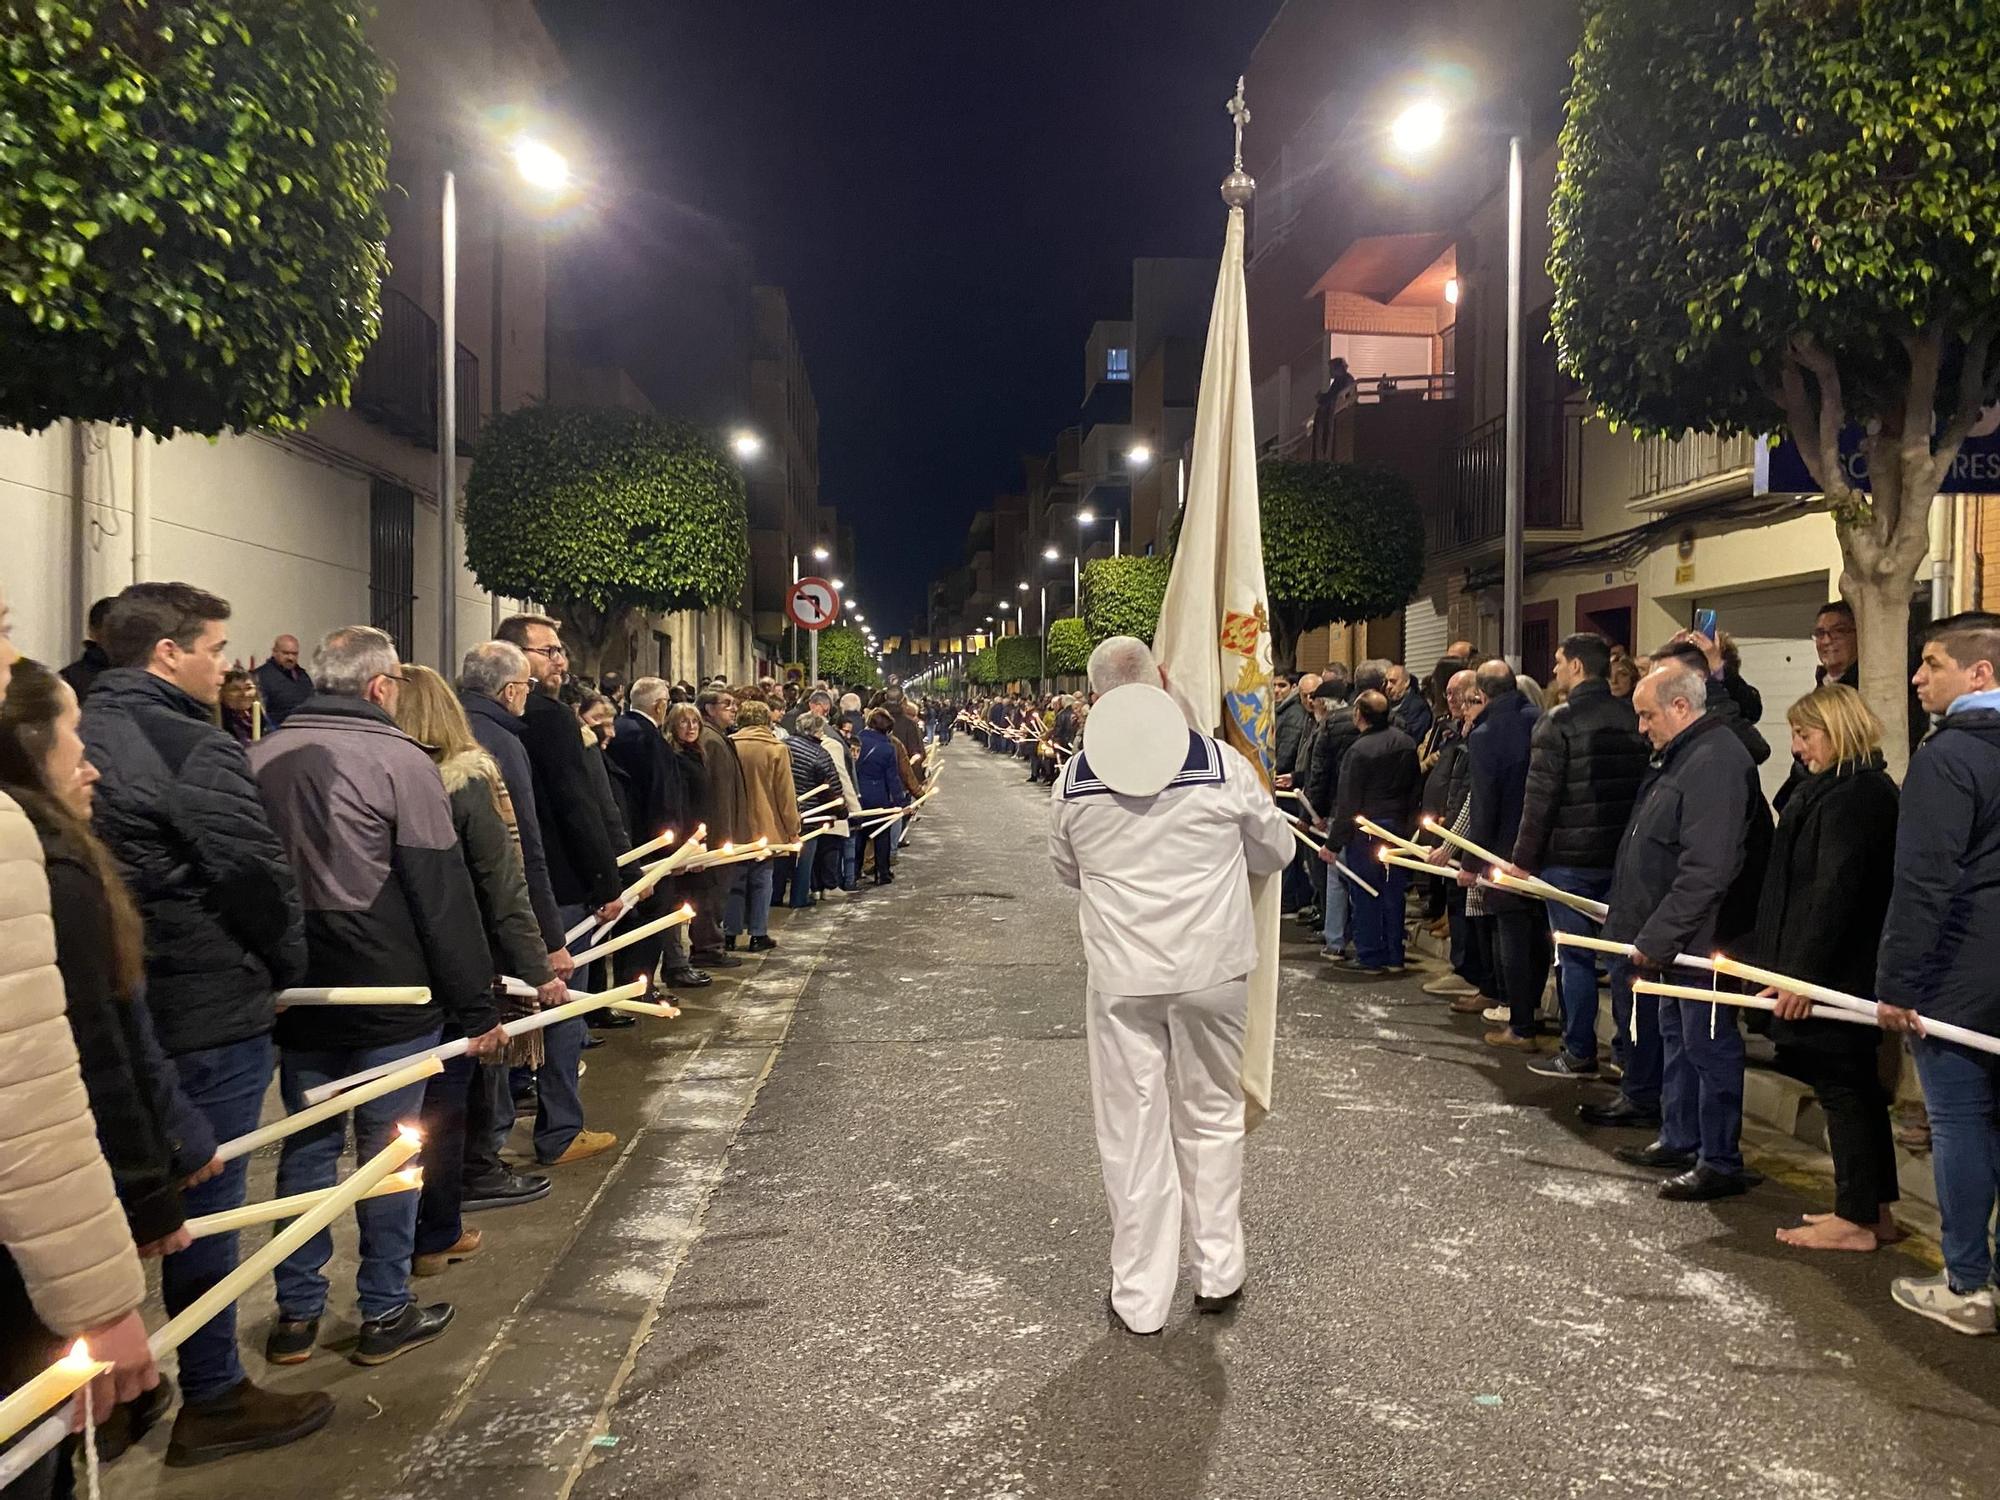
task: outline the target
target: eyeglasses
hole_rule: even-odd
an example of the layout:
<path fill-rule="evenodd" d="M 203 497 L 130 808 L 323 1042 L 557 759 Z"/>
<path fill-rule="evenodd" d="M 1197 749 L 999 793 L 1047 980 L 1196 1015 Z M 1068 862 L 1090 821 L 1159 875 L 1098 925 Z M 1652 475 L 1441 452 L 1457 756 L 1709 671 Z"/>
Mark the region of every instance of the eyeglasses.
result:
<path fill-rule="evenodd" d="M 560 657 L 566 660 L 567 656 L 566 648 L 559 643 L 554 645 L 543 647 L 534 647 L 522 648 L 526 654 L 545 656 L 551 659 Z"/>
<path fill-rule="evenodd" d="M 398 683 L 406 683 L 410 680 L 400 671 L 390 673 L 376 673 L 378 679 L 383 679 Z"/>
<path fill-rule="evenodd" d="M 1852 626 L 1844 626 L 1832 629 L 1824 628 L 1815 628 L 1811 633 L 1811 639 L 1818 643 L 1844 637 L 1852 637 L 1856 632 Z"/>
<path fill-rule="evenodd" d="M 520 688 L 527 689 L 533 687 L 533 680 L 526 678 L 507 681 L 502 688 Z"/>

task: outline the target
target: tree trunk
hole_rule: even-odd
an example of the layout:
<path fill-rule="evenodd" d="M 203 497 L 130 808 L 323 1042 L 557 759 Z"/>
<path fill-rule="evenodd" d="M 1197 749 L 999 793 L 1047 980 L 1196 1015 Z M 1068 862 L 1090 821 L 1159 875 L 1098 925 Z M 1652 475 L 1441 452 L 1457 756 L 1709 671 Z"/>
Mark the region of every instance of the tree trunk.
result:
<path fill-rule="evenodd" d="M 1900 782 L 1907 765 L 1909 750 L 1909 694 L 1907 662 L 1911 598 L 1915 583 L 1914 571 L 1900 579 L 1878 574 L 1856 579 L 1851 558 L 1848 573 L 1842 579 L 1843 593 L 1855 609 L 1862 698 L 1884 724 L 1883 749 L 1891 775 Z"/>
<path fill-rule="evenodd" d="M 570 666 L 573 674 L 597 681 L 604 654 L 628 613 L 625 609 L 601 610 L 586 600 L 551 601 L 561 622 L 564 642 L 570 653 Z"/>
<path fill-rule="evenodd" d="M 1291 675 L 1294 671 L 1294 662 L 1298 641 L 1302 633 L 1302 618 L 1274 604 L 1269 611 L 1272 639 L 1273 672 Z"/>

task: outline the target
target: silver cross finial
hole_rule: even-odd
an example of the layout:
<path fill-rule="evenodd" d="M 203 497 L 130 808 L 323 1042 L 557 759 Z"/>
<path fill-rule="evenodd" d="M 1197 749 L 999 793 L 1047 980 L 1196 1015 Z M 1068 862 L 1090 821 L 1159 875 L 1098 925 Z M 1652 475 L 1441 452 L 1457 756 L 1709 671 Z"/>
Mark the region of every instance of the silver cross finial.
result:
<path fill-rule="evenodd" d="M 1234 169 L 1241 172 L 1243 166 L 1242 149 L 1244 128 L 1252 118 L 1245 99 L 1244 78 L 1239 76 L 1233 97 L 1225 107 L 1233 120 L 1235 128 Z"/>

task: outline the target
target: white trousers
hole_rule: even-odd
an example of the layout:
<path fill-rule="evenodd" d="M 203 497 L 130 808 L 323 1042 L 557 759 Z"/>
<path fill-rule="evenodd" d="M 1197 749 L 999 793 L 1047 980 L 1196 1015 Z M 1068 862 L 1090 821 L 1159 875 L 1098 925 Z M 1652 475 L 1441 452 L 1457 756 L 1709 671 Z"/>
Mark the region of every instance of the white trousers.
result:
<path fill-rule="evenodd" d="M 1137 1333 L 1164 1326 L 1176 1286 L 1184 1215 L 1200 1294 L 1218 1296 L 1235 1291 L 1246 1277 L 1239 1213 L 1244 1141 L 1244 1100 L 1240 1079 L 1247 1008 L 1247 981 L 1240 978 L 1205 990 L 1170 995 L 1126 996 L 1088 992 L 1087 1029 L 1095 1123 L 1112 1224 L 1112 1300 L 1122 1320 Z"/>

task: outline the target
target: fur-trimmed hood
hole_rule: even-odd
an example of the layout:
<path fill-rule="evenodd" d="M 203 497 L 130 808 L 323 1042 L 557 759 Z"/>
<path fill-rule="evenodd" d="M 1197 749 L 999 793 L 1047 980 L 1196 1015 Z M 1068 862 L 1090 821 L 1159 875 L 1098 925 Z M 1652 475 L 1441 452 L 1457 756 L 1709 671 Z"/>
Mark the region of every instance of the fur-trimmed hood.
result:
<path fill-rule="evenodd" d="M 483 749 L 471 749 L 454 753 L 437 764 L 447 794 L 455 794 L 475 779 L 483 779 L 496 788 L 501 784 L 501 776 L 496 761 Z"/>

